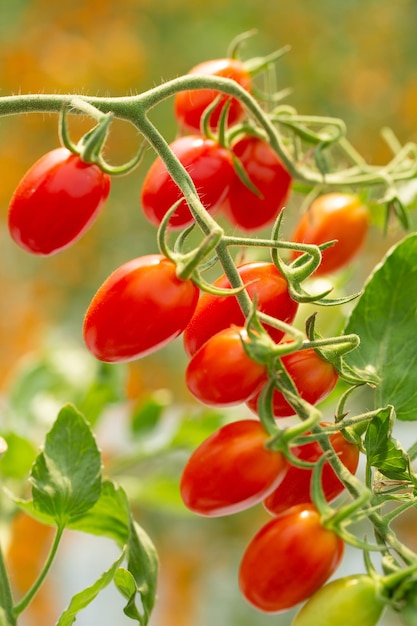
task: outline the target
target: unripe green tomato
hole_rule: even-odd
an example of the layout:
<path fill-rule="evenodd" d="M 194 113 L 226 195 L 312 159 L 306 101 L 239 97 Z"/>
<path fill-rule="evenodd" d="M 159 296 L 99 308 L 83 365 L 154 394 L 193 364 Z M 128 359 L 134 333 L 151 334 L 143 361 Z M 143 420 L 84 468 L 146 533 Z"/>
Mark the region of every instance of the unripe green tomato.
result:
<path fill-rule="evenodd" d="M 401 612 L 401 619 L 404 626 L 417 626 L 417 593 L 413 593 L 407 600 L 407 604 Z"/>
<path fill-rule="evenodd" d="M 310 598 L 295 617 L 291 626 L 376 626 L 384 610 L 384 603 L 377 595 L 377 582 L 368 575 L 352 575 L 332 581 L 321 588 Z"/>

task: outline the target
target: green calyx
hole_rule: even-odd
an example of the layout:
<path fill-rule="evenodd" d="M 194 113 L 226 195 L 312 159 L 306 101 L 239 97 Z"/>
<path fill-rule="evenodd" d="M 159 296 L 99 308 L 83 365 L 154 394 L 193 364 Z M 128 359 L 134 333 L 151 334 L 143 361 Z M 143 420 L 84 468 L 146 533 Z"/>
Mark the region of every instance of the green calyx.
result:
<path fill-rule="evenodd" d="M 78 154 L 83 162 L 98 165 L 102 171 L 110 175 L 121 175 L 129 173 L 140 163 L 144 150 L 145 142 L 142 143 L 136 154 L 131 160 L 124 164 L 119 166 L 111 166 L 103 157 L 103 151 L 109 132 L 110 127 L 113 117 L 113 113 L 103 113 L 87 102 L 78 97 L 68 103 L 64 103 L 61 109 L 59 128 L 59 132 L 61 143 L 69 150 L 75 154 Z M 68 127 L 66 117 L 68 107 L 76 108 L 80 113 L 84 113 L 97 120 L 97 124 L 83 135 L 76 145 L 74 144 L 69 135 Z"/>

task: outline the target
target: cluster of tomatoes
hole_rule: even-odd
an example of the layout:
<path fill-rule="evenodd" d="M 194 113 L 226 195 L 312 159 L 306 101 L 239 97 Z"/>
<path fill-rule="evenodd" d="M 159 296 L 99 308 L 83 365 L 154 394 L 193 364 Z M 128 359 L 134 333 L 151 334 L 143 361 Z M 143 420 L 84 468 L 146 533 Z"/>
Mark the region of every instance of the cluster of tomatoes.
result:
<path fill-rule="evenodd" d="M 252 605 L 265 612 L 276 612 L 288 609 L 307 599 L 322 586 L 335 570 L 343 556 L 344 542 L 334 531 L 323 527 L 319 513 L 312 501 L 311 494 L 312 470 L 290 463 L 281 452 L 268 448 L 267 444 L 268 436 L 260 421 L 252 419 L 242 419 L 227 424 L 211 435 L 193 452 L 184 469 L 180 486 L 182 498 L 188 508 L 198 514 L 211 517 L 234 514 L 262 502 L 271 518 L 255 535 L 248 544 L 241 560 L 239 575 L 240 588 L 244 596 Z M 330 442 L 343 463 L 353 473 L 357 470 L 360 450 L 338 432 L 330 435 Z M 327 461 L 323 467 L 321 479 L 322 490 L 327 501 L 331 501 L 341 493 L 344 487 Z M 316 440 L 291 448 L 292 454 L 300 460 L 314 464 L 323 453 Z"/>
<path fill-rule="evenodd" d="M 250 358 L 245 347 L 248 337 L 245 318 L 236 296 L 202 292 L 192 278 L 178 278 L 176 263 L 163 254 L 152 254 L 128 261 L 110 275 L 94 295 L 84 318 L 84 337 L 87 348 L 99 360 L 116 363 L 142 358 L 182 335 L 189 362 L 184 376 L 189 390 L 200 402 L 213 406 L 247 405 L 254 417 L 229 423 L 213 434 L 194 451 L 184 469 L 181 480 L 181 495 L 186 506 L 198 514 L 209 516 L 228 515 L 262 502 L 272 519 L 250 540 L 241 562 L 239 578 L 242 594 L 255 606 L 270 613 L 287 609 L 310 597 L 333 573 L 343 555 L 343 540 L 332 530 L 324 527 L 310 494 L 312 471 L 290 462 L 283 453 L 267 446 L 268 434 L 257 417 L 259 398 L 270 377 L 266 364 Z M 209 116 L 211 128 L 216 130 L 226 99 L 210 89 L 181 92 L 175 98 L 175 114 L 183 134 L 169 146 L 191 177 L 205 209 L 213 215 L 222 212 L 234 228 L 254 232 L 275 221 L 290 194 L 292 179 L 266 139 L 245 124 L 228 146 L 221 144 L 213 133 L 205 137 L 200 130 L 203 112 L 215 101 L 219 102 Z M 18 245 L 34 254 L 49 255 L 60 251 L 79 239 L 97 216 L 110 191 L 110 176 L 94 163 L 87 163 L 66 148 L 59 148 L 43 156 L 22 178 L 9 205 L 9 231 Z M 334 192 L 318 196 L 298 223 L 291 241 L 318 244 L 337 239 L 337 244 L 323 250 L 323 260 L 315 274 L 332 272 L 347 264 L 360 247 L 367 232 L 369 218 L 367 208 L 351 193 Z M 299 305 L 290 297 L 287 280 L 271 261 L 245 263 L 236 268 L 259 312 L 291 325 Z M 171 229 L 183 229 L 193 223 L 193 216 L 161 157 L 157 157 L 145 176 L 140 201 L 146 218 L 157 226 L 178 201 L 168 221 Z M 333 390 L 338 376 L 333 366 L 312 349 L 302 349 L 283 356 L 281 361 L 302 398 L 314 406 Z M 241 61 L 226 59 L 199 65 L 191 72 L 230 77 L 250 92 L 251 76 Z M 336 453 L 352 474 L 356 471 L 360 449 L 336 431 L 329 439 Z M 323 493 L 328 502 L 340 494 L 344 487 L 328 463 L 324 464 L 321 478 Z M 315 441 L 291 447 L 292 456 L 312 464 L 323 454 L 319 444 Z M 277 419 L 296 413 L 279 388 L 274 389 L 272 412 Z M 244 109 L 236 99 L 227 99 L 227 121 L 230 129 L 244 117 Z M 264 325 L 274 343 L 285 341 L 282 330 Z M 226 274 L 214 281 L 214 287 L 225 290 L 231 287 Z"/>

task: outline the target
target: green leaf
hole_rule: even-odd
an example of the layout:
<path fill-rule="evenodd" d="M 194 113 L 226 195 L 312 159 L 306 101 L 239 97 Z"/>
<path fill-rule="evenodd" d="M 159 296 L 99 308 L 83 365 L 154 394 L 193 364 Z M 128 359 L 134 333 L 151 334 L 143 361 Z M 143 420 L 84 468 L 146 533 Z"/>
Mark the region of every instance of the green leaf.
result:
<path fill-rule="evenodd" d="M 132 519 L 130 525 L 130 531 L 128 547 L 128 570 L 132 574 L 136 584 L 137 590 L 140 595 L 143 609 L 141 626 L 146 626 L 147 624 L 155 602 L 158 573 L 158 558 L 156 550 L 150 538 L 144 530 Z"/>
<path fill-rule="evenodd" d="M 163 414 L 167 406 L 171 404 L 172 400 L 170 392 L 164 389 L 161 389 L 156 391 L 144 399 L 139 405 L 135 407 L 131 417 L 131 427 L 133 434 L 137 437 L 149 434 L 155 429 Z"/>
<path fill-rule="evenodd" d="M 63 527 L 71 521 L 85 514 L 99 498 L 101 489 L 101 457 L 94 437 L 85 419 L 74 407 L 67 405 L 60 411 L 52 428 L 46 437 L 44 449 L 37 457 L 32 468 L 31 476 L 33 501 L 36 508 L 52 517 L 59 527 Z"/>
<path fill-rule="evenodd" d="M 375 388 L 375 407 L 393 405 L 398 419 L 403 420 L 417 420 L 417 387 L 416 383 L 417 353 L 415 346 L 417 330 L 417 234 L 412 234 L 401 241 L 390 250 L 368 279 L 361 297 L 358 299 L 345 328 L 345 334 L 355 333 L 361 338 L 359 347 L 345 356 L 346 363 L 355 369 L 367 371 L 379 380 Z"/>
<path fill-rule="evenodd" d="M 36 455 L 36 451 L 31 441 L 15 433 L 11 432 L 3 435 L 7 448 L 0 462 L 0 473 L 5 477 L 20 479 L 27 478 Z"/>
<path fill-rule="evenodd" d="M 380 410 L 370 423 L 366 431 L 364 442 L 369 465 L 376 468 L 386 477 L 395 480 L 410 480 L 410 464 L 407 454 L 396 440 L 391 435 L 393 423 L 395 418 L 393 407 L 388 407 Z"/>
<path fill-rule="evenodd" d="M 68 523 L 68 528 L 100 536 L 105 536 L 115 541 L 120 548 L 128 543 L 129 535 L 130 514 L 128 501 L 125 492 L 119 487 L 109 480 L 103 482 L 100 497 L 88 512 L 73 522 Z"/>
<path fill-rule="evenodd" d="M 104 481 L 99 499 L 85 514 L 68 523 L 67 528 L 69 529 L 105 537 L 114 540 L 119 547 L 122 547 L 128 543 L 129 535 L 130 514 L 128 501 L 125 492 L 111 481 Z M 23 500 L 10 495 L 17 506 L 42 523 L 50 525 L 55 525 L 55 520 L 53 516 L 40 511 L 34 504 L 33 500 Z"/>
<path fill-rule="evenodd" d="M 138 621 L 141 626 L 143 622 L 141 614 L 136 604 L 137 589 L 135 580 L 132 574 L 127 570 L 123 568 L 119 568 L 116 573 L 114 578 L 114 582 L 116 586 L 125 598 L 127 598 L 128 602 L 122 611 L 130 618 Z"/>
<path fill-rule="evenodd" d="M 100 592 L 112 582 L 116 572 L 125 557 L 124 551 L 106 572 L 104 572 L 96 582 L 82 591 L 73 596 L 68 607 L 61 615 L 56 625 L 57 626 L 71 626 L 76 620 L 77 615 L 80 611 L 88 606 L 97 596 Z"/>
<path fill-rule="evenodd" d="M 135 582 L 135 593 L 139 593 L 141 600 L 141 626 L 146 626 L 155 602 L 158 573 L 158 556 L 153 543 L 145 531 L 133 520 L 126 495 L 123 489 L 108 481 L 103 481 L 101 494 L 95 504 L 87 511 L 73 520 L 68 522 L 67 527 L 71 529 L 108 537 L 112 539 L 120 546 L 127 546 L 127 558 L 128 570 L 132 575 Z M 43 522 L 53 524 L 55 519 L 54 510 L 50 513 L 36 507 L 33 501 L 25 501 L 14 498 L 15 502 L 28 513 Z M 130 606 L 129 612 L 135 610 Z"/>

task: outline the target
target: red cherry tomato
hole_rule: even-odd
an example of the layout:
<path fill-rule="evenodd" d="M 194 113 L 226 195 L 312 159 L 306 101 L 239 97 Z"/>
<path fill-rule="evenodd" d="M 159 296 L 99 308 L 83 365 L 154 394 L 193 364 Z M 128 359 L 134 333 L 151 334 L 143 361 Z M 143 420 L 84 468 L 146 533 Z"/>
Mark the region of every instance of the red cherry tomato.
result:
<path fill-rule="evenodd" d="M 163 256 L 154 254 L 137 258 L 122 265 L 107 278 L 95 294 L 87 310 L 84 321 L 84 340 L 90 352 L 101 361 L 110 362 L 120 362 L 133 360 L 156 351 L 180 335 L 190 319 L 197 304 L 199 292 L 198 287 L 190 280 L 179 280 L 176 275 L 176 264 Z"/>
<path fill-rule="evenodd" d="M 190 175 L 202 202 L 207 211 L 213 213 L 220 205 L 227 192 L 234 173 L 230 153 L 214 140 L 197 135 L 187 135 L 177 139 L 170 144 L 170 148 Z M 182 197 L 182 193 L 171 177 L 163 160 L 158 156 L 148 171 L 143 182 L 141 194 L 141 203 L 144 214 L 151 223 L 158 226 L 169 209 Z M 169 226 L 173 229 L 178 229 L 188 226 L 193 223 L 194 219 L 184 198 L 170 219 Z"/>
<path fill-rule="evenodd" d="M 322 526 L 319 513 L 312 504 L 302 504 L 291 508 L 273 519 L 260 529 L 247 546 L 240 564 L 239 577 L 240 588 L 247 601 L 260 610 L 267 612 L 279 612 L 293 607 L 308 598 L 320 588 L 334 572 L 339 564 L 344 551 L 344 544 L 341 538 L 333 531 Z"/>
<path fill-rule="evenodd" d="M 369 228 L 369 210 L 356 195 L 334 192 L 317 197 L 298 223 L 292 236 L 292 241 L 299 243 L 305 243 L 318 245 L 333 240 L 338 240 L 335 244 L 322 252 L 322 262 L 315 272 L 317 276 L 333 272 L 347 265 L 358 253 L 364 241 Z M 293 259 L 297 258 L 298 254 L 294 251 Z"/>
<path fill-rule="evenodd" d="M 253 136 L 246 136 L 234 145 L 232 150 L 241 163 L 247 175 L 260 194 L 257 195 L 235 175 L 222 206 L 222 210 L 233 225 L 245 231 L 253 231 L 266 227 L 276 219 L 286 202 L 292 181 L 291 177 L 268 142 Z"/>
<path fill-rule="evenodd" d="M 62 147 L 46 153 L 28 170 L 19 183 L 11 200 L 8 213 L 8 226 L 11 237 L 23 249 L 36 255 L 51 255 L 66 248 L 80 238 L 95 220 L 110 192 L 110 177 L 96 165 L 83 162 L 79 156 Z"/>
<path fill-rule="evenodd" d="M 249 341 L 245 328 L 232 327 L 223 330 L 209 338 L 192 357 L 186 370 L 185 377 L 187 387 L 194 396 L 203 403 L 208 405 L 227 406 L 241 403 L 248 399 L 255 391 L 266 374 L 266 366 L 254 361 L 246 353 L 242 343 Z"/>
<path fill-rule="evenodd" d="M 181 128 L 193 132 L 200 130 L 201 119 L 205 110 L 219 95 L 218 91 L 210 89 L 187 90 L 177 93 L 174 99 L 174 113 L 177 121 Z M 251 92 L 252 81 L 249 73 L 242 62 L 236 59 L 225 58 L 202 62 L 191 69 L 188 73 L 211 76 L 217 76 L 229 78 L 235 81 L 247 91 Z M 231 101 L 228 113 L 228 122 L 230 126 L 243 118 L 245 110 L 236 98 L 231 98 L 224 94 L 210 117 L 210 124 L 212 128 L 217 128 L 221 111 L 227 101 Z"/>
<path fill-rule="evenodd" d="M 291 298 L 288 292 L 288 284 L 286 280 L 273 263 L 265 262 L 253 262 L 239 266 L 238 271 L 242 280 L 247 287 L 247 291 L 252 300 L 256 294 L 258 309 L 266 314 L 290 324 L 295 316 L 299 305 Z M 200 298 L 195 313 L 192 318 L 184 333 L 184 347 L 189 356 L 193 355 L 210 337 L 220 331 L 233 325 L 244 326 L 245 319 L 238 302 L 235 296 L 220 296 L 204 293 Z M 277 342 L 283 337 L 282 331 L 265 325 L 272 338 Z M 223 275 L 214 282 L 215 286 L 222 288 L 230 288 L 230 281 Z"/>
<path fill-rule="evenodd" d="M 211 517 L 233 514 L 248 508 L 262 501 L 266 495 L 279 484 L 285 474 L 287 463 L 283 454 L 269 449 L 265 446 L 268 436 L 260 421 L 248 419 L 227 424 L 208 437 L 193 453 L 186 464 L 180 482 L 180 491 L 184 504 L 192 511 L 198 514 Z"/>
<path fill-rule="evenodd" d="M 301 397 L 311 404 L 315 405 L 326 398 L 331 392 L 337 383 L 338 375 L 332 364 L 319 356 L 314 349 L 306 349 L 284 355 L 282 358 L 283 365 L 292 379 Z M 296 413 L 292 406 L 288 403 L 283 394 L 276 388 L 273 394 L 273 410 L 275 417 L 288 417 Z M 247 402 L 248 407 L 257 414 L 258 411 L 258 402 L 263 386 Z"/>
<path fill-rule="evenodd" d="M 311 501 L 311 483 L 313 470 L 290 464 L 282 483 L 264 500 L 264 505 L 268 512 L 274 515 L 286 510 L 294 505 Z M 348 441 L 341 432 L 336 432 L 328 436 L 331 444 L 342 462 L 353 475 L 357 471 L 360 451 L 358 446 Z M 325 498 L 329 502 L 339 495 L 345 487 L 327 461 L 322 467 L 321 484 Z M 315 462 L 323 455 L 323 451 L 317 440 L 310 443 L 291 447 L 291 453 L 302 461 Z M 322 423 L 324 428 L 328 423 Z"/>

